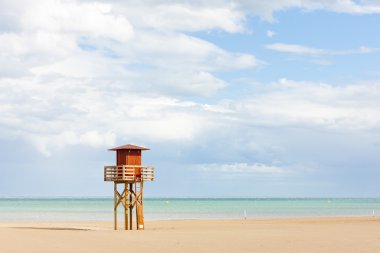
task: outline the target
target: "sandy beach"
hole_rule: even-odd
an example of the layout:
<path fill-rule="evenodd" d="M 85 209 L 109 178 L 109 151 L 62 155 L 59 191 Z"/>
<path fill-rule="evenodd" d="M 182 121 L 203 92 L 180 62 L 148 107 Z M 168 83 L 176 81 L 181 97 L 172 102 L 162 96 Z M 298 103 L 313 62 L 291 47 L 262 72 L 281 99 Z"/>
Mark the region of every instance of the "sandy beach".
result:
<path fill-rule="evenodd" d="M 146 231 L 126 231 L 122 230 L 114 231 L 112 227 L 112 222 L 50 222 L 0 223 L 0 252 L 4 253 L 19 252 L 39 253 L 44 252 L 116 252 L 231 252 L 306 252 L 347 253 L 352 252 L 371 253 L 380 252 L 380 217 L 356 217 L 354 218 L 308 218 L 286 219 L 236 220 L 198 220 L 152 221 L 146 222 Z"/>

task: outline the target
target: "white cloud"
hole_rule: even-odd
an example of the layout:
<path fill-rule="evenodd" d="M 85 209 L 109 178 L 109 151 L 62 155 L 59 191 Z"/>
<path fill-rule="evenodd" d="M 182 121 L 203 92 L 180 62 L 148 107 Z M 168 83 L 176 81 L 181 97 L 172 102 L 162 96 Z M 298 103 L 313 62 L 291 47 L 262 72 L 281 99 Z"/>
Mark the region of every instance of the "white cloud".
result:
<path fill-rule="evenodd" d="M 124 92 L 118 89 L 100 85 L 95 85 L 88 80 L 63 78 L 51 79 L 29 78 L 15 80 L 11 79 L 0 79 L 0 99 L 1 103 L 0 110 L 0 134 L 3 139 L 12 136 L 32 141 L 41 152 L 48 155 L 52 147 L 64 147 L 68 145 L 82 144 L 92 146 L 113 146 L 115 139 L 139 139 L 188 141 L 192 140 L 201 132 L 217 124 L 206 120 L 208 116 L 206 111 L 195 103 L 183 102 L 179 100 L 163 96 Z"/>
<path fill-rule="evenodd" d="M 228 52 L 207 41 L 189 35 L 182 32 L 215 29 L 220 29 L 229 32 L 243 31 L 244 13 L 228 6 L 214 8 L 185 4 L 121 4 L 108 2 L 74 1 L 16 1 L 11 3 L 0 3 L 11 14 L 1 18 L 5 25 L 0 27 L 0 41 L 0 61 L 2 74 L 0 80 L 0 134 L 3 138 L 13 136 L 32 141 L 42 153 L 49 154 L 49 149 L 58 142 L 60 146 L 83 144 L 92 146 L 109 145 L 119 137 L 149 138 L 156 140 L 190 140 L 213 123 L 206 122 L 208 112 L 199 105 L 185 100 L 185 96 L 211 96 L 227 85 L 222 79 L 216 77 L 215 72 L 256 67 L 261 62 L 252 55 Z"/>
<path fill-rule="evenodd" d="M 300 129 L 316 129 L 344 134 L 367 132 L 377 132 L 380 127 L 380 88 L 379 81 L 361 84 L 335 86 L 324 83 L 300 82 L 285 79 L 269 84 L 255 84 L 252 91 L 236 100 L 222 100 L 207 104 L 176 99 L 165 96 L 125 92 L 123 86 L 92 83 L 91 79 L 73 78 L 25 78 L 21 79 L 3 78 L 0 82 L 0 130 L 1 138 L 16 137 L 32 141 L 42 153 L 49 154 L 51 147 L 82 144 L 93 146 L 112 146 L 117 139 L 163 141 L 167 140 L 185 142 L 209 136 L 217 135 L 223 130 L 234 129 L 240 133 L 239 138 L 247 138 L 249 132 L 261 127 L 284 128 L 296 126 Z M 224 135 L 227 141 L 235 136 Z"/>
<path fill-rule="evenodd" d="M 240 10 L 235 8 L 229 4 L 212 5 L 180 2 L 174 3 L 172 1 L 162 2 L 150 2 L 149 4 L 142 2 L 137 3 L 137 2 L 127 5 L 123 4 L 119 5 L 119 11 L 126 14 L 133 21 L 136 26 L 147 28 L 151 28 L 168 31 L 195 31 L 216 29 L 220 29 L 229 32 L 242 32 L 244 29 L 245 14 Z M 144 13 L 144 15 L 140 15 L 140 13 Z"/>
<path fill-rule="evenodd" d="M 299 54 L 314 55 L 319 55 L 327 53 L 322 49 L 308 47 L 300 45 L 294 44 L 287 44 L 279 43 L 275 43 L 273 44 L 266 45 L 266 48 L 269 49 L 276 51 L 283 52 Z"/>
<path fill-rule="evenodd" d="M 238 2 L 239 7 L 247 12 L 251 12 L 259 16 L 265 20 L 270 21 L 274 21 L 273 13 L 283 11 L 288 9 L 295 8 L 307 11 L 312 11 L 321 10 L 334 12 L 341 13 L 345 13 L 358 15 L 371 14 L 375 14 L 380 13 L 380 3 L 373 1 L 365 1 L 357 2 L 350 0 L 281 0 L 265 1 L 255 0 L 242 0 Z"/>
<path fill-rule="evenodd" d="M 295 126 L 303 128 L 317 128 L 335 131 L 345 132 L 350 131 L 365 131 L 372 130 L 377 131 L 380 127 L 380 115 L 378 112 L 380 109 L 380 81 L 376 81 L 363 84 L 357 84 L 341 86 L 335 86 L 324 83 L 299 82 L 286 79 L 282 79 L 277 82 L 267 85 L 259 85 L 255 87 L 262 91 L 250 96 L 230 105 L 235 108 L 235 112 L 239 115 L 237 119 L 248 124 L 254 124 L 270 126 Z"/>
<path fill-rule="evenodd" d="M 92 2 L 94 3 L 79 3 L 75 1 L 56 1 L 42 0 L 37 3 L 28 4 L 28 7 L 24 9 L 21 18 L 21 26 L 30 31 L 44 31 L 54 33 L 65 33 L 74 34 L 78 36 L 88 36 L 109 38 L 121 41 L 128 41 L 133 35 L 133 28 L 127 19 L 123 16 L 114 14 L 111 5 Z"/>
<path fill-rule="evenodd" d="M 272 38 L 276 33 L 270 30 L 269 29 L 266 33 L 267 37 Z"/>
<path fill-rule="evenodd" d="M 168 2 L 143 2 L 127 5 L 123 2 L 59 1 L 14 1 L 0 3 L 0 7 L 8 8 L 8 14 L 1 17 L 0 32 L 0 138 L 14 137 L 32 141 L 41 152 L 49 154 L 51 147 L 58 144 L 62 147 L 69 145 L 109 146 L 117 139 L 140 139 L 188 141 L 214 134 L 221 128 L 227 129 L 232 125 L 238 129 L 249 124 L 275 126 L 298 124 L 307 127 L 335 128 L 360 130 L 379 127 L 379 119 L 377 113 L 379 106 L 373 96 L 378 95 L 377 85 L 366 85 L 338 87 L 327 85 L 294 82 L 284 79 L 236 100 L 214 98 L 204 102 L 199 102 L 205 97 L 214 95 L 228 85 L 217 73 L 221 71 L 233 71 L 239 69 L 252 69 L 262 64 L 254 55 L 227 51 L 211 43 L 183 32 L 217 29 L 232 33 L 244 31 L 245 10 L 241 8 L 245 3 L 228 4 L 217 2 L 197 4 L 178 2 L 173 5 Z M 325 50 L 291 44 L 290 50 L 307 54 L 326 54 Z M 252 3 L 263 7 L 256 10 L 265 16 L 265 10 L 279 10 L 261 1 Z M 373 50 L 362 47 L 357 52 L 364 53 Z M 353 51 L 338 51 L 342 54 Z"/>
<path fill-rule="evenodd" d="M 132 63 L 144 64 L 149 66 L 153 66 L 171 70 L 176 70 L 181 69 L 180 73 L 185 70 L 196 71 L 206 70 L 207 71 L 228 70 L 250 68 L 256 67 L 262 63 L 252 55 L 228 52 L 207 41 L 184 34 L 149 32 L 143 31 L 136 35 L 136 38 L 128 44 L 128 47 L 123 46 L 114 48 L 117 53 L 125 57 L 125 59 Z"/>
<path fill-rule="evenodd" d="M 309 47 L 297 44 L 295 44 L 273 43 L 275 44 L 270 44 L 266 45 L 266 48 L 272 50 L 280 52 L 291 53 L 297 54 L 314 56 L 327 55 L 342 55 L 361 54 L 377 52 L 380 50 L 375 48 L 370 48 L 362 46 L 356 49 L 342 50 L 331 50 Z"/>
<path fill-rule="evenodd" d="M 199 164 L 193 167 L 196 169 L 204 172 L 223 173 L 231 173 L 231 175 L 235 173 L 254 174 L 274 174 L 276 175 L 288 173 L 290 171 L 285 168 L 274 165 L 268 165 L 260 163 L 249 164 L 245 163 L 241 163 L 223 164 L 209 163 L 211 164 Z"/>
<path fill-rule="evenodd" d="M 114 146 L 116 142 L 116 134 L 109 132 L 100 133 L 96 130 L 92 130 L 85 132 L 79 133 L 74 129 L 70 130 L 60 129 L 61 132 L 57 131 L 53 133 L 46 135 L 37 134 L 25 135 L 26 139 L 32 141 L 36 146 L 39 151 L 46 156 L 50 156 L 53 152 L 52 150 L 57 150 L 65 147 L 68 145 L 76 145 L 81 144 L 90 146 L 95 147 L 101 147 L 108 146 L 106 147 Z"/>
<path fill-rule="evenodd" d="M 244 27 L 245 15 L 250 14 L 256 15 L 267 21 L 274 22 L 274 13 L 290 9 L 298 9 L 306 11 L 315 11 L 320 10 L 341 13 L 345 13 L 357 15 L 373 14 L 380 13 L 380 3 L 376 1 L 362 1 L 358 2 L 351 0 L 275 0 L 268 1 L 256 0 L 241 0 L 232 2 L 228 0 L 194 1 L 179 0 L 175 1 L 171 0 L 149 1 L 122 1 L 116 0 L 112 1 L 106 0 L 101 1 L 107 4 L 111 2 L 116 5 L 119 13 L 125 13 L 137 24 L 144 27 L 151 27 L 155 28 L 159 27 L 169 30 L 192 31 L 202 30 L 219 29 L 229 32 L 241 32 L 247 29 Z M 145 13 L 145 15 L 139 15 L 139 13 Z"/>
<path fill-rule="evenodd" d="M 344 55 L 357 54 L 361 54 L 372 53 L 379 52 L 380 50 L 377 48 L 371 48 L 363 46 L 360 47 L 356 49 L 344 50 L 332 50 L 328 51 L 328 54 L 335 55 Z"/>
<path fill-rule="evenodd" d="M 214 16 L 210 17 L 210 7 L 205 7 L 204 12 L 198 12 L 199 7 L 191 5 L 186 6 L 174 5 L 168 10 L 171 14 L 179 12 L 179 16 L 172 21 L 166 14 L 156 18 L 179 25 L 171 29 L 169 23 L 158 27 L 156 23 L 143 24 L 140 19 L 148 16 L 143 13 L 149 9 L 153 14 L 159 6 L 147 4 L 116 5 L 109 2 L 100 3 L 73 1 L 42 1 L 33 3 L 20 1 L 11 3 L 1 3 L 12 15 L 6 16 L 4 22 L 12 29 L 0 34 L 0 56 L 1 72 L 3 77 L 28 76 L 70 78 L 91 78 L 94 83 L 104 81 L 123 86 L 124 90 L 162 93 L 174 95 L 211 95 L 226 86 L 225 82 L 214 75 L 216 71 L 256 67 L 261 62 L 252 55 L 228 52 L 207 41 L 182 33 L 180 27 L 185 27 L 184 30 L 222 29 L 228 31 L 238 31 L 242 29 L 241 23 L 244 15 L 225 6 L 215 10 Z M 182 21 L 191 25 L 195 18 L 200 24 L 187 29 L 185 24 L 178 24 Z M 207 27 L 200 26 L 204 23 Z"/>

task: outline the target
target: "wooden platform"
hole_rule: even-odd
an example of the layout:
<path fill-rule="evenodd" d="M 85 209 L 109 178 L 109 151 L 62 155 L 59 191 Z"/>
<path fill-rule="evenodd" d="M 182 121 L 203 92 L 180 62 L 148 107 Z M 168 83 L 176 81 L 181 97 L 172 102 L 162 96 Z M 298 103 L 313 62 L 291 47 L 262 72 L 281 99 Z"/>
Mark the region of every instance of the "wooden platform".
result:
<path fill-rule="evenodd" d="M 146 181 L 154 181 L 154 166 L 128 165 L 112 165 L 110 166 L 104 166 L 104 181 L 111 181 L 121 183 L 130 183 Z"/>

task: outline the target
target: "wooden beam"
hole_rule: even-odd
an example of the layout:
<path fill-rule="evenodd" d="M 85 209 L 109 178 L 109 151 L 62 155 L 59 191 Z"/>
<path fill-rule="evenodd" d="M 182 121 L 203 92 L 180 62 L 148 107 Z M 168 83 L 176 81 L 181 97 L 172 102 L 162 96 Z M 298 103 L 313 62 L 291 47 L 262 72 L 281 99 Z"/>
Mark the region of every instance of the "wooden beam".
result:
<path fill-rule="evenodd" d="M 124 198 L 126 193 L 125 188 L 124 190 L 121 195 L 117 190 L 116 188 L 116 193 L 118 197 L 117 203 L 116 204 L 116 208 L 121 202 L 125 208 L 125 203 L 122 203 L 122 202 Z"/>

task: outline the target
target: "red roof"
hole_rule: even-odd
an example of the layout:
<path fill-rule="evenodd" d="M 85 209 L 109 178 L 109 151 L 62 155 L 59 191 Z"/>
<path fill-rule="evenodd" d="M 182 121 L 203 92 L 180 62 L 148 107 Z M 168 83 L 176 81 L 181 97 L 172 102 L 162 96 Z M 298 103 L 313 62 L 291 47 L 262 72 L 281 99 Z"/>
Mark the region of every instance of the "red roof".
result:
<path fill-rule="evenodd" d="M 109 149 L 109 150 L 113 151 L 120 150 L 132 150 L 130 149 L 135 150 L 150 150 L 147 148 L 143 147 L 130 144 L 126 144 L 128 145 L 125 145 Z"/>

